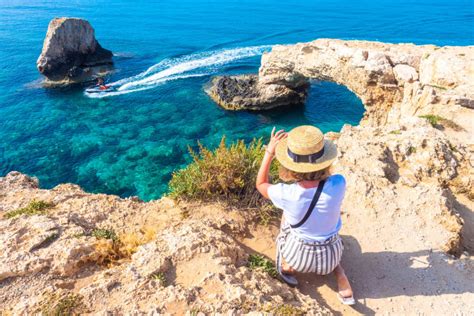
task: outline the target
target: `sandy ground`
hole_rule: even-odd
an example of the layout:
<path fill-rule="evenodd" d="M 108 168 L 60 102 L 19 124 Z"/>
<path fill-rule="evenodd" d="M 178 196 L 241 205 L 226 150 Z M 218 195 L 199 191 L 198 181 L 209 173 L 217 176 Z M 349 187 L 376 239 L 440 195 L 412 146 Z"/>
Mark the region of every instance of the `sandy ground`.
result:
<path fill-rule="evenodd" d="M 466 251 L 460 260 L 456 260 L 438 250 L 418 249 L 416 244 L 410 242 L 413 237 L 409 234 L 394 236 L 390 234 L 378 234 L 377 224 L 374 225 L 374 229 L 370 231 L 361 230 L 357 224 L 358 218 L 343 215 L 343 228 L 341 232 L 345 247 L 342 263 L 351 281 L 357 302 L 353 307 L 343 306 L 336 298 L 336 284 L 334 276 L 298 275 L 300 291 L 314 298 L 321 304 L 327 307 L 337 315 L 372 315 L 376 314 L 389 315 L 474 315 L 474 259 L 472 255 L 474 248 L 474 221 L 473 202 L 464 197 L 459 197 L 457 208 L 465 221 L 463 235 Z M 251 236 L 241 241 L 250 249 L 274 259 L 275 250 L 275 239 L 278 233 L 278 223 L 274 223 L 266 227 L 258 227 Z"/>

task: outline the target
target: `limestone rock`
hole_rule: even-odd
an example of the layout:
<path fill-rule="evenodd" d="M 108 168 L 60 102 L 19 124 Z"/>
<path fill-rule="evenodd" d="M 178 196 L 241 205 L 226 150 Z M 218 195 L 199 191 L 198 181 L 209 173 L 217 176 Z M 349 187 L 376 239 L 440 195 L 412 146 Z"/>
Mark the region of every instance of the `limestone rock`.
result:
<path fill-rule="evenodd" d="M 5 190 L 7 188 L 16 188 L 23 189 L 32 188 L 30 189 L 38 188 L 38 179 L 36 178 L 30 177 L 24 174 L 14 171 L 11 172 L 6 175 L 8 176 L 2 177 L 0 179 L 0 188 Z"/>
<path fill-rule="evenodd" d="M 395 77 L 396 78 L 398 82 L 408 82 L 410 83 L 415 81 L 418 80 L 418 74 L 414 68 L 408 65 L 402 64 L 397 64 L 393 69 Z"/>
<path fill-rule="evenodd" d="M 0 254 L 0 280 L 10 277 L 23 276 L 36 273 L 44 269 L 49 267 L 52 259 L 50 255 L 41 256 L 41 249 L 59 236 L 59 227 L 56 222 L 43 216 L 34 216 L 30 217 L 22 216 L 18 218 L 0 221 L 0 243 L 2 246 L 2 250 Z"/>
<path fill-rule="evenodd" d="M 392 44 L 364 41 L 346 41 L 334 39 L 319 39 L 312 42 L 285 46 L 281 45 L 274 46 L 271 52 L 262 55 L 257 84 L 249 85 L 243 94 L 237 90 L 215 89 L 215 85 L 222 81 L 218 78 L 213 80 L 210 90 L 214 93 L 213 99 L 220 104 L 223 99 L 228 109 L 265 109 L 277 106 L 293 104 L 292 99 L 277 99 L 270 105 L 272 93 L 276 98 L 282 91 L 289 96 L 288 89 L 300 93 L 307 88 L 307 79 L 332 81 L 345 86 L 359 97 L 367 109 L 362 124 L 375 126 L 390 123 L 395 123 L 404 117 L 434 114 L 448 117 L 464 128 L 472 135 L 474 128 L 472 122 L 474 115 L 469 109 L 474 108 L 474 46 L 457 47 L 453 46 L 439 47 L 428 45 L 419 46 L 412 44 Z M 255 95 L 264 95 L 266 98 L 255 98 Z M 238 82 L 238 76 L 234 76 L 233 80 Z"/>
<path fill-rule="evenodd" d="M 469 82 L 474 77 L 474 55 L 469 46 L 463 50 L 459 49 L 454 51 L 448 47 L 442 47 L 424 55 L 421 60 L 420 69 L 420 82 L 425 85 L 437 86 L 446 89 L 454 89 L 461 84 Z"/>
<path fill-rule="evenodd" d="M 82 19 L 72 18 L 55 18 L 49 24 L 42 51 L 37 61 L 37 68 L 47 79 L 49 83 L 66 83 L 79 82 L 92 79 L 90 78 L 99 73 L 109 71 L 112 64 L 112 52 L 101 47 L 95 37 L 94 30 L 88 21 Z"/>
<path fill-rule="evenodd" d="M 453 206 L 453 201 L 445 189 L 446 184 L 456 176 L 459 165 L 451 149 L 451 145 L 442 132 L 430 127 L 421 119 L 406 121 L 401 125 L 394 127 L 375 128 L 345 127 L 337 140 L 340 153 L 339 160 L 335 169 L 347 177 L 347 190 L 343 207 L 357 221 L 377 221 L 378 226 L 383 225 L 388 235 L 395 234 L 412 235 L 413 243 L 419 243 L 419 247 L 423 249 L 441 248 L 449 253 L 458 254 L 462 251 L 461 236 L 462 222 Z M 403 218 L 403 222 L 395 220 L 392 218 Z"/>

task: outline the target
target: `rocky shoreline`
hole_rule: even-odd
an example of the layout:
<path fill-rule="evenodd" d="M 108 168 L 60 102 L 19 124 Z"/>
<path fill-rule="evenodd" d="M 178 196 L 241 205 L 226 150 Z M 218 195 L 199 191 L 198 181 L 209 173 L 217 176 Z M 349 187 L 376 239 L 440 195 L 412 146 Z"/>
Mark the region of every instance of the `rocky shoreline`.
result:
<path fill-rule="evenodd" d="M 249 265 L 250 255 L 257 253 L 273 257 L 278 222 L 262 227 L 247 210 L 220 203 L 186 203 L 164 198 L 146 203 L 134 198 L 123 199 L 116 196 L 86 193 L 77 185 L 63 184 L 49 190 L 41 189 L 37 180 L 17 172 L 11 172 L 0 180 L 0 310 L 15 314 L 38 313 L 54 303 L 75 304 L 78 312 L 100 314 L 147 314 L 194 315 L 198 313 L 236 315 L 259 312 L 315 315 L 330 314 L 418 313 L 465 314 L 474 310 L 474 266 L 472 256 L 474 252 L 474 163 L 472 91 L 473 71 L 469 63 L 474 58 L 473 47 L 437 48 L 433 46 L 398 45 L 357 41 L 319 40 L 310 43 L 275 47 L 272 52 L 263 56 L 259 76 L 215 78 L 212 88 L 230 109 L 265 109 L 294 100 L 303 101 L 306 88 L 292 93 L 287 90 L 302 87 L 312 78 L 331 80 L 344 84 L 363 100 L 367 112 L 361 126 L 344 126 L 340 133 L 327 133 L 338 145 L 339 155 L 333 171 L 344 175 L 348 185 L 343 207 L 344 262 L 359 303 L 352 309 L 340 306 L 334 296 L 334 289 L 322 287 L 320 279 L 308 277 L 299 288 L 290 288 L 264 271 L 251 269 Z M 295 92 L 298 98 L 287 98 Z"/>

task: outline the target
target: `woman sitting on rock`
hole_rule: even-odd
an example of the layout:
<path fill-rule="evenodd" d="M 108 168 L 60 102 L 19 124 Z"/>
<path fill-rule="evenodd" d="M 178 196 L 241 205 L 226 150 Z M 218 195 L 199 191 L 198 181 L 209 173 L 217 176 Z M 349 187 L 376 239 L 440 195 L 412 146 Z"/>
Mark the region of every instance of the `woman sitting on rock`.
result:
<path fill-rule="evenodd" d="M 337 149 L 335 144 L 325 139 L 323 134 L 318 128 L 311 126 L 300 126 L 287 133 L 281 130 L 276 133 L 274 128 L 256 180 L 256 187 L 261 194 L 272 201 L 275 206 L 283 210 L 283 214 L 280 233 L 277 239 L 277 268 L 283 280 L 294 287 L 299 283 L 294 276 L 294 272 L 311 273 L 325 275 L 334 271 L 337 279 L 338 289 L 338 296 L 342 303 L 352 306 L 355 302 L 349 281 L 340 263 L 343 250 L 342 241 L 338 234 L 341 227 L 341 206 L 345 191 L 345 178 L 341 175 L 329 175 L 329 168 L 337 156 Z M 292 184 L 279 183 L 274 185 L 269 182 L 269 171 L 272 160 L 275 156 L 280 164 L 280 178 L 285 181 L 292 181 Z"/>

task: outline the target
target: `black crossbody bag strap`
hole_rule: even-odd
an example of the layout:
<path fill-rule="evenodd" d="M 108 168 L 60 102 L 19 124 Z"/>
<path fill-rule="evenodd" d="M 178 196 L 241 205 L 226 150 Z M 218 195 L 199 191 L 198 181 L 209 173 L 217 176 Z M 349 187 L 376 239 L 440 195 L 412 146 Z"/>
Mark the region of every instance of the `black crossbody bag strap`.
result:
<path fill-rule="evenodd" d="M 307 220 L 310 216 L 322 192 L 325 181 L 326 180 L 321 180 L 318 185 L 317 189 L 309 207 L 305 215 L 302 220 L 298 223 L 294 225 L 290 225 L 291 228 L 297 228 L 303 225 Z"/>

